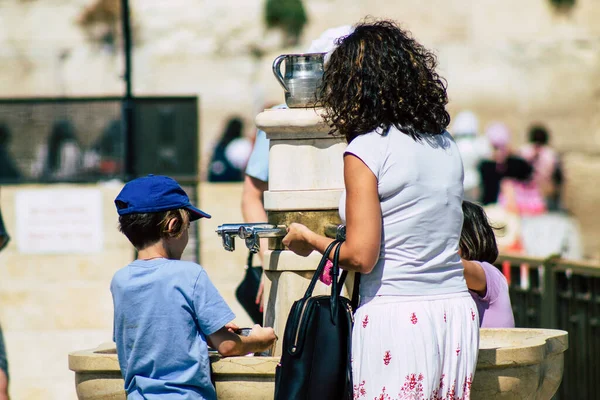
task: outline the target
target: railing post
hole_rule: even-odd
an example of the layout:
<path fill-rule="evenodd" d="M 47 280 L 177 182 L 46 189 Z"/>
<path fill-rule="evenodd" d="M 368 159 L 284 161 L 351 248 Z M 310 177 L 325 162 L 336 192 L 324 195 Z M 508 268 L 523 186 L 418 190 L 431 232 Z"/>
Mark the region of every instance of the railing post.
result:
<path fill-rule="evenodd" d="M 551 255 L 543 261 L 542 268 L 543 278 L 541 298 L 541 324 L 543 328 L 552 329 L 557 329 L 557 318 L 556 314 L 557 310 L 557 293 L 555 267 L 561 256 L 556 255 Z"/>

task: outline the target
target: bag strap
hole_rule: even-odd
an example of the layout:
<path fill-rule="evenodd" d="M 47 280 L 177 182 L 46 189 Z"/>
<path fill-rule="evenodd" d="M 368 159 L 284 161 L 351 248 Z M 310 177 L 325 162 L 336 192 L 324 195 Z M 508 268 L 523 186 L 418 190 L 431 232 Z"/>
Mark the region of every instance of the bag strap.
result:
<path fill-rule="evenodd" d="M 334 240 L 326 249 L 315 272 L 307 289 L 303 298 L 303 299 L 307 299 L 311 297 L 317 282 L 320 276 L 323 272 L 327 261 L 332 250 L 336 244 L 341 243 L 341 240 Z"/>
<path fill-rule="evenodd" d="M 354 277 L 353 287 L 351 297 L 351 305 L 354 312 L 358 308 L 359 300 L 359 293 L 360 279 L 361 275 L 359 272 L 355 272 Z M 343 271 L 339 280 L 338 294 L 341 295 L 341 291 L 348 274 L 348 270 L 343 270 Z"/>
<path fill-rule="evenodd" d="M 360 285 L 361 275 L 360 273 L 356 272 L 354 278 L 352 296 L 351 301 L 351 305 L 354 312 L 357 310 L 359 303 L 359 289 Z"/>
<path fill-rule="evenodd" d="M 250 268 L 254 265 L 252 265 L 253 261 L 253 257 L 254 253 L 253 254 L 250 250 L 249 253 L 247 260 L 247 264 L 246 264 L 248 268 Z"/>
<path fill-rule="evenodd" d="M 341 289 L 343 282 L 340 285 L 338 281 L 339 267 L 339 257 L 340 251 L 342 244 L 341 240 L 335 249 L 334 255 L 332 263 L 333 264 L 332 271 L 332 278 L 331 299 L 330 303 L 331 319 L 333 324 L 336 325 L 336 318 L 338 310 L 339 295 L 338 284 Z"/>

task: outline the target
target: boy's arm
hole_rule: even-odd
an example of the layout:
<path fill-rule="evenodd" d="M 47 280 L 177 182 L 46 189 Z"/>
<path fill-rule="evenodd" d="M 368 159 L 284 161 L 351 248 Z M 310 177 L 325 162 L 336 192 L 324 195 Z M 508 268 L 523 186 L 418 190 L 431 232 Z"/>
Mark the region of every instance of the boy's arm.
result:
<path fill-rule="evenodd" d="M 487 290 L 487 281 L 486 274 L 484 269 L 478 262 L 461 259 L 462 263 L 464 267 L 464 274 L 468 289 L 473 291 L 477 293 L 480 297 L 485 297 Z"/>
<path fill-rule="evenodd" d="M 247 337 L 242 337 L 232 332 L 237 328 L 236 324 L 226 323 L 233 320 L 235 316 L 208 277 L 206 271 L 202 269 L 199 274 L 194 289 L 194 308 L 199 328 L 206 336 L 207 342 L 223 356 L 232 356 L 264 351 L 270 347 L 276 338 L 272 328 L 262 328 L 256 324 Z"/>
<path fill-rule="evenodd" d="M 226 326 L 225 326 L 207 337 L 208 344 L 219 352 L 224 357 L 236 356 L 265 351 L 275 342 L 276 337 L 272 328 L 263 328 L 256 324 L 248 336 L 241 336 L 234 333 Z"/>

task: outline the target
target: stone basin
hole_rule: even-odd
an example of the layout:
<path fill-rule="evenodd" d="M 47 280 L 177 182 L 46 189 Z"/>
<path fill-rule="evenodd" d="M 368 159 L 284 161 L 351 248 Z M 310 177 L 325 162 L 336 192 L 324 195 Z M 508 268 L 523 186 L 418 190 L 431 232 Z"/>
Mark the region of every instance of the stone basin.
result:
<path fill-rule="evenodd" d="M 568 347 L 568 335 L 566 331 L 541 329 L 517 328 L 513 329 L 480 329 L 480 348 L 476 373 L 472 387 L 472 400 L 507 399 L 550 400 L 561 383 L 563 373 L 564 353 Z M 218 398 L 223 400 L 244 399 L 254 400 L 265 399 L 272 399 L 274 391 L 274 374 L 279 357 L 239 357 L 223 358 L 214 354 L 211 358 L 211 365 Z M 90 350 L 78 351 L 69 354 L 69 368 L 75 372 L 75 380 L 78 400 L 126 400 L 125 394 L 114 343 L 107 343 Z"/>
<path fill-rule="evenodd" d="M 519 399 L 550 400 L 560 385 L 562 379 L 564 366 L 564 353 L 568 347 L 568 335 L 567 331 L 544 329 L 512 328 L 514 329 L 480 329 L 480 348 L 476 372 L 472 386 L 472 399 Z"/>
<path fill-rule="evenodd" d="M 274 371 L 280 357 L 239 357 L 221 358 L 217 353 L 210 356 L 213 379 L 217 392 L 218 399 L 237 399 L 260 400 L 272 398 L 274 391 Z M 121 375 L 115 344 L 111 342 L 103 344 L 94 349 L 73 352 L 69 354 L 69 369 L 75 372 L 76 392 L 79 400 L 126 400 L 126 395 L 124 389 L 124 381 Z"/>

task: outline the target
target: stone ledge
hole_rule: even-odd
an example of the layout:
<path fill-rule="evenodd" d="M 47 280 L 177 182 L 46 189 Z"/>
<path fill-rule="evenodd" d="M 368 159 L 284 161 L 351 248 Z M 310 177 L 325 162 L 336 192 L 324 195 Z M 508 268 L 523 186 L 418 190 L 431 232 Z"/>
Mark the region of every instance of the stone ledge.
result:
<path fill-rule="evenodd" d="M 297 108 L 295 109 L 272 109 L 266 110 L 256 116 L 255 121 L 257 127 L 265 132 L 269 139 L 278 139 L 282 140 L 295 139 L 331 139 L 332 135 L 329 134 L 330 128 L 325 122 L 322 117 L 323 110 L 310 108 Z M 342 142 L 344 137 L 337 136 Z"/>
<path fill-rule="evenodd" d="M 111 372 L 120 371 L 120 367 L 118 361 L 115 344 L 111 342 L 100 344 L 97 348 L 86 350 L 71 352 L 68 357 L 69 369 L 75 372 L 81 373 L 98 372 L 96 371 Z"/>
<path fill-rule="evenodd" d="M 209 358 L 211 359 L 212 372 L 214 376 L 229 375 L 235 375 L 242 374 L 246 376 L 274 376 L 276 367 L 279 362 L 279 357 L 256 357 L 252 356 L 244 357 L 235 357 L 223 358 L 218 355 L 213 355 Z"/>
<path fill-rule="evenodd" d="M 519 365 L 534 365 L 542 363 L 545 359 L 553 355 L 562 353 L 568 349 L 568 336 L 565 331 L 546 329 L 514 328 L 510 329 L 494 328 L 480 329 L 480 346 L 477 369 L 512 367 Z"/>
<path fill-rule="evenodd" d="M 312 210 L 337 210 L 339 205 L 339 199 L 344 189 L 334 189 L 332 190 L 309 190 L 269 191 L 265 192 L 264 197 L 265 209 L 268 211 L 289 211 Z"/>
<path fill-rule="evenodd" d="M 473 383 L 471 395 L 474 400 L 503 398 L 520 399 L 538 398 L 543 399 L 551 398 L 560 384 L 563 371 L 563 354 L 568 346 L 568 333 L 560 330 L 515 328 L 511 329 L 481 329 L 481 338 L 477 370 Z M 279 357 L 240 357 L 222 358 L 217 355 L 211 355 L 211 363 L 218 399 L 262 399 L 273 398 L 275 371 Z M 125 400 L 123 381 L 120 375 L 114 342 L 100 345 L 97 349 L 74 352 L 69 355 L 69 368 L 74 371 L 79 400 Z"/>

